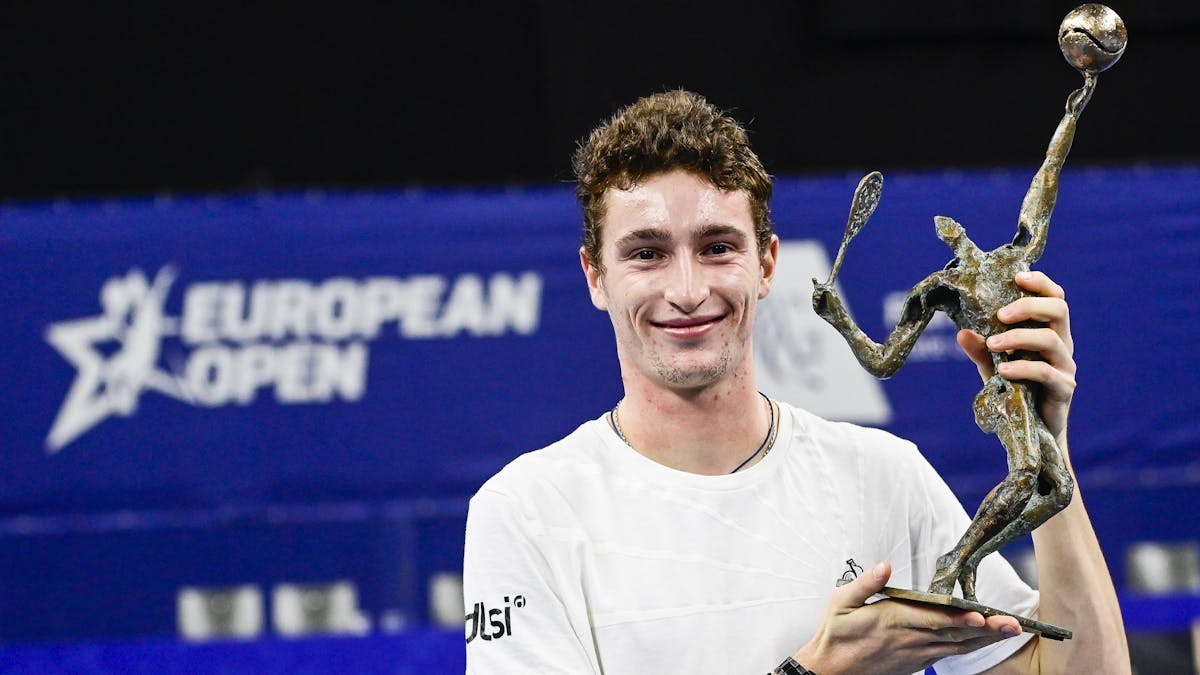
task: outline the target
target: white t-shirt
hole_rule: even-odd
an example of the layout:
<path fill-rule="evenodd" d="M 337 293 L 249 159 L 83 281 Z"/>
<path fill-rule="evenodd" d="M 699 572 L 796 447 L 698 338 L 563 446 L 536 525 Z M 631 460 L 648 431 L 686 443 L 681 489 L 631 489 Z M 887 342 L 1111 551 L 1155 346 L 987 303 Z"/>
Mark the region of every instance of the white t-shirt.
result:
<path fill-rule="evenodd" d="M 894 568 L 889 586 L 926 589 L 939 556 L 953 547 L 970 522 L 955 496 L 912 444 L 879 430 L 826 421 L 800 409 L 781 404 L 780 434 L 772 451 L 758 463 L 734 475 L 704 476 L 674 470 L 644 457 L 623 443 L 603 418 L 587 422 L 557 444 L 519 457 L 486 483 L 471 501 L 467 525 L 464 570 L 468 672 L 488 675 L 515 673 L 705 673 L 763 675 L 811 638 L 836 583 L 852 559 L 865 570 L 887 558 Z M 981 564 L 977 588 L 980 602 L 1028 616 L 1035 613 L 1038 597 L 997 554 Z M 1029 634 L 937 663 L 938 673 L 975 673 L 992 666 L 1023 646 Z"/>

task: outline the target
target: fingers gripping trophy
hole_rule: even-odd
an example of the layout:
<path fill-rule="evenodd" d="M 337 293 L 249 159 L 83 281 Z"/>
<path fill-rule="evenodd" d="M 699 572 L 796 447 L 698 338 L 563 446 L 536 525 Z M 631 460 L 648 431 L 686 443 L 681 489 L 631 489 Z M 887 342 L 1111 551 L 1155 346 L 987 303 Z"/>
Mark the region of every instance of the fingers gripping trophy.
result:
<path fill-rule="evenodd" d="M 960 329 L 972 330 L 985 338 L 1018 326 L 999 322 L 996 311 L 1028 293 L 1014 283 L 1016 273 L 1029 270 L 1045 250 L 1051 214 L 1057 197 L 1059 176 L 1072 142 L 1077 122 L 1095 90 L 1098 74 L 1113 65 L 1123 55 L 1128 36 L 1120 16 L 1102 4 L 1084 4 L 1068 14 L 1060 26 L 1058 41 L 1064 57 L 1084 76 L 1084 86 L 1068 95 L 1065 113 L 1054 132 L 1041 167 L 1035 175 L 1022 204 L 1014 241 L 988 252 L 979 249 L 959 223 L 945 216 L 935 216 L 936 235 L 952 249 L 955 256 L 946 267 L 926 277 L 908 293 L 898 323 L 882 344 L 872 340 L 857 326 L 833 286 L 851 240 L 861 231 L 879 203 L 883 178 L 877 171 L 864 177 L 855 191 L 846 230 L 827 282 L 814 281 L 813 306 L 817 313 L 841 333 L 863 367 L 878 378 L 889 378 L 904 364 L 918 338 L 937 311 L 945 312 Z M 951 605 L 989 615 L 1009 613 L 976 603 L 975 584 L 977 566 L 983 557 L 1035 529 L 1069 504 L 1075 487 L 1062 454 L 1037 410 L 1037 392 L 1032 384 L 992 374 L 974 400 L 974 412 L 979 428 L 998 437 L 1007 452 L 1009 473 L 984 499 L 970 525 L 954 548 L 940 557 L 928 592 L 886 588 L 885 595 L 941 605 Z M 1024 617 L 1016 617 L 1027 630 L 1054 639 L 1070 639 L 1070 631 Z M 1019 353 L 991 353 L 994 366 L 1005 360 L 1030 358 L 1035 355 Z M 956 584 L 961 586 L 963 599 L 951 596 Z"/>

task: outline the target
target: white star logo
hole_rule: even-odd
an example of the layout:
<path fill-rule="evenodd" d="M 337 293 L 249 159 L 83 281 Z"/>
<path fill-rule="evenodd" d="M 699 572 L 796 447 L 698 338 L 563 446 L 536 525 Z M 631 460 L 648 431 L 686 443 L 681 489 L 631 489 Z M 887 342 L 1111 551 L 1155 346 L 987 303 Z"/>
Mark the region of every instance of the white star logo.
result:
<path fill-rule="evenodd" d="M 47 328 L 45 337 L 77 370 L 77 375 L 56 417 L 45 441 L 48 452 L 55 453 L 113 414 L 128 417 L 135 412 L 142 390 L 151 389 L 181 401 L 190 402 L 191 398 L 179 378 L 156 367 L 163 337 L 178 334 L 178 318 L 164 316 L 165 301 L 176 275 L 173 267 L 167 266 L 159 270 L 151 285 L 140 270 L 134 268 L 124 276 L 109 278 L 102 287 L 100 301 L 104 311 L 102 315 L 56 323 Z M 97 346 L 111 342 L 119 343 L 119 348 L 109 356 Z"/>

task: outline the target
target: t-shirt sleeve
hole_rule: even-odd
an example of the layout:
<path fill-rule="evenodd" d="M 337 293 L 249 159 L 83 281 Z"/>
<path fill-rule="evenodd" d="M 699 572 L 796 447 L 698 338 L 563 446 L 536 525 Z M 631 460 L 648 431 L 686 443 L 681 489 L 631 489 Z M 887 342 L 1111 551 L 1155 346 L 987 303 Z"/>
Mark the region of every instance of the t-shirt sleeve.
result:
<path fill-rule="evenodd" d="M 551 548 L 551 538 L 537 513 L 524 513 L 514 498 L 485 486 L 471 501 L 467 521 L 464 560 L 464 591 L 467 674 L 486 675 L 514 673 L 600 673 L 577 574 L 574 585 L 568 581 L 572 573 L 562 551 Z"/>
<path fill-rule="evenodd" d="M 911 535 L 915 544 L 913 569 L 922 571 L 913 578 L 922 586 L 928 586 L 940 555 L 952 549 L 969 526 L 971 520 L 960 501 L 927 461 L 918 452 L 914 469 L 917 475 L 915 483 L 922 487 L 928 510 L 926 516 L 915 520 Z M 978 598 L 981 603 L 1023 616 L 1036 617 L 1038 593 L 1023 582 L 1006 560 L 997 552 L 982 559 L 978 569 L 976 586 Z M 954 675 L 983 672 L 1005 660 L 1032 639 L 1032 634 L 1024 633 L 968 654 L 946 658 L 936 663 L 934 668 L 939 675 Z"/>

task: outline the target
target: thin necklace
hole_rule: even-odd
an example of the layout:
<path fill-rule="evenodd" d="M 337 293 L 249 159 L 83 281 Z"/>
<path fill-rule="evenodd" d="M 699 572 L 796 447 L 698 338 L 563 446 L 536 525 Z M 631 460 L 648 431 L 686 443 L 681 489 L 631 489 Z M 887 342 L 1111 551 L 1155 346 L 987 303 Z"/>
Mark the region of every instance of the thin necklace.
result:
<path fill-rule="evenodd" d="M 767 434 L 760 445 L 741 463 L 729 474 L 737 473 L 761 453 L 764 458 L 771 450 L 776 440 L 779 428 L 775 402 L 765 395 L 759 392 L 768 405 L 770 416 L 770 422 Z M 610 425 L 624 443 L 632 448 L 634 448 L 622 430 L 619 419 L 619 407 L 621 402 L 620 401 L 610 410 L 608 415 Z"/>

